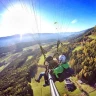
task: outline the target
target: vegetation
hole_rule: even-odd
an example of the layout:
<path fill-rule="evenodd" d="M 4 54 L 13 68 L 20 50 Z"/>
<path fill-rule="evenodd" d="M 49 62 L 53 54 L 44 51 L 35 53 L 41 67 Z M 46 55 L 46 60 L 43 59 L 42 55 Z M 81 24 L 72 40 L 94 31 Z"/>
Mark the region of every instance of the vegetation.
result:
<path fill-rule="evenodd" d="M 4 65 L 0 67 L 0 72 L 4 69 Z"/>
<path fill-rule="evenodd" d="M 40 53 L 40 50 L 34 50 L 36 51 L 29 50 L 27 51 L 22 53 L 21 55 L 19 54 L 15 55 L 17 54 L 13 53 L 14 54 L 10 53 L 11 55 L 11 57 L 7 60 L 9 64 L 10 63 L 6 68 L 4 68 L 0 74 L 0 96 L 4 96 L 8 95 L 8 96 L 10 95 L 15 96 L 19 95 L 20 96 L 33 96 L 33 92 L 30 85 L 27 83 L 31 81 L 31 78 L 35 76 L 37 70 L 37 66 L 38 56 L 41 56 L 36 54 Z M 34 56 L 33 58 L 31 57 Z"/>
<path fill-rule="evenodd" d="M 40 63 L 39 59 L 41 55 L 42 56 L 41 52 L 40 51 L 39 46 L 35 45 L 31 46 L 25 48 L 25 44 L 23 47 L 22 43 L 19 47 L 14 48 L 14 51 L 8 51 L 8 52 L 4 50 L 3 52 L 7 54 L 1 57 L 3 58 L 0 58 L 0 72 L 1 70 L 0 77 L 1 77 L 0 80 L 0 96 L 1 96 L 5 95 L 4 96 L 8 95 L 9 96 L 9 95 L 16 96 L 18 95 L 23 96 L 33 96 L 33 90 L 30 85 L 31 79 L 32 78 L 34 77 L 37 72 L 37 64 L 39 60 L 40 64 L 41 64 L 42 60 Z M 45 50 L 48 50 L 49 51 L 52 46 L 52 45 L 48 46 L 44 46 Z M 18 49 L 21 48 L 22 50 Z M 47 55 L 49 54 L 48 52 Z M 6 66 L 7 64 L 7 68 Z"/>
<path fill-rule="evenodd" d="M 94 39 L 96 40 L 96 36 L 94 35 L 90 35 L 89 38 Z"/>
<path fill-rule="evenodd" d="M 28 56 L 26 62 L 31 59 L 32 59 L 32 56 Z"/>
<path fill-rule="evenodd" d="M 38 96 L 39 93 L 39 96 L 50 96 L 50 87 L 42 87 L 43 83 L 44 83 L 44 79 L 42 79 L 40 83 L 36 83 L 34 77 L 36 77 L 36 79 L 40 72 L 44 71 L 44 68 L 37 68 L 37 64 L 41 64 L 41 66 L 44 62 L 44 58 L 40 50 L 39 45 L 37 48 L 37 44 L 35 44 L 36 42 L 33 44 L 26 42 L 27 43 L 22 43 L 11 46 L 5 47 L 1 47 L 0 50 L 0 92 L 0 96 Z M 65 53 L 66 56 L 68 61 L 69 61 L 70 66 L 74 69 L 76 74 L 77 74 L 78 79 L 80 79 L 84 81 L 85 83 L 93 85 L 95 82 L 96 84 L 96 29 L 95 27 L 88 30 L 83 34 L 74 39 L 69 42 L 62 42 L 58 49 L 58 55 L 62 53 L 62 52 Z M 63 96 L 65 93 L 69 95 L 67 96 L 78 96 L 82 93 L 81 92 L 78 88 L 73 92 L 68 92 L 65 88 L 64 82 L 60 83 L 61 82 L 56 82 L 57 89 L 58 89 L 61 96 Z M 47 51 L 46 56 L 52 53 L 56 53 L 57 51 L 56 46 L 57 48 L 56 44 L 52 43 L 50 44 L 44 45 L 44 50 Z M 95 96 L 96 92 L 95 90 L 94 92 L 90 93 L 89 92 L 89 96 Z M 89 90 L 88 91 L 92 89 L 86 85 L 85 85 L 81 87 L 85 89 L 88 87 Z"/>
<path fill-rule="evenodd" d="M 82 46 L 77 46 L 73 51 L 73 52 L 78 51 L 82 49 Z"/>
<path fill-rule="evenodd" d="M 74 53 L 73 52 L 71 57 L 70 59 L 70 63 L 71 65 L 74 69 L 77 74 L 78 72 L 78 78 L 83 79 L 86 83 L 93 84 L 95 83 L 96 79 L 96 40 L 91 37 L 94 35 L 95 38 L 96 36 L 96 29 L 94 28 L 88 32 L 91 34 L 87 34 L 86 36 L 86 33 L 83 37 L 85 38 L 82 38 L 82 42 L 81 40 L 79 43 L 77 39 L 76 43 L 77 41 L 80 45 L 81 43 L 82 48 L 81 49 L 76 51 Z M 90 36 L 91 38 L 89 38 Z"/>

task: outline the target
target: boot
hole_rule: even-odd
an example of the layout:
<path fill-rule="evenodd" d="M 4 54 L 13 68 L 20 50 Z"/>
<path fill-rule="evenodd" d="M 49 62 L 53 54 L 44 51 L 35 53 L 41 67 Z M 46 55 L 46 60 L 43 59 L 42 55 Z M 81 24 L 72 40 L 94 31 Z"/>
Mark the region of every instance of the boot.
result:
<path fill-rule="evenodd" d="M 40 80 L 36 79 L 34 80 L 39 83 L 40 83 Z"/>

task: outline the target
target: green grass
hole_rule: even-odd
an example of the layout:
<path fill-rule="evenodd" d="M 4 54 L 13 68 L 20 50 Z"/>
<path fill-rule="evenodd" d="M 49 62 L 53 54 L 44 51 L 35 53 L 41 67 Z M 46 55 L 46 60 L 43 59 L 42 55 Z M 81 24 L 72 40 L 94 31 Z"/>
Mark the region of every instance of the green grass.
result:
<path fill-rule="evenodd" d="M 70 43 L 68 42 L 62 42 L 63 45 L 68 45 Z M 61 48 L 62 47 L 61 43 L 58 48 Z"/>
<path fill-rule="evenodd" d="M 40 83 L 35 82 L 35 80 L 33 77 L 31 80 L 31 83 L 29 83 L 31 86 L 33 90 L 34 96 L 38 96 L 39 93 L 39 96 L 51 96 L 50 93 L 51 95 L 50 90 L 50 86 L 44 87 L 43 86 L 44 82 L 44 78 L 43 77 L 40 81 Z M 82 92 L 78 89 L 77 88 L 74 92 L 70 92 L 65 89 L 65 85 L 64 82 L 59 83 L 61 82 L 57 82 L 55 83 L 58 90 L 60 94 L 60 96 L 64 96 L 64 94 L 68 94 L 68 96 L 76 96 Z M 40 72 L 44 72 L 45 69 L 43 68 L 38 67 L 38 71 L 35 77 L 35 78 L 39 78 L 38 77 L 40 73 Z M 44 62 L 44 58 L 43 55 L 40 57 L 39 64 L 42 64 Z M 51 51 L 46 54 L 49 55 L 52 51 L 51 49 Z"/>
<path fill-rule="evenodd" d="M 32 49 L 32 46 L 28 47 L 23 48 L 23 51 L 28 51 L 26 50 Z"/>
<path fill-rule="evenodd" d="M 96 96 L 96 89 L 95 89 L 92 87 L 84 83 L 79 85 L 82 87 L 83 91 L 84 89 L 89 95 L 90 96 Z M 72 81 L 75 81 L 73 82 L 77 81 L 76 77 L 72 77 Z M 78 91 L 78 89 L 77 92 L 75 91 L 76 93 L 81 93 L 79 92 Z"/>
<path fill-rule="evenodd" d="M 70 43 L 71 42 L 63 42 L 62 44 L 66 45 Z"/>
<path fill-rule="evenodd" d="M 42 47 L 44 48 L 50 46 L 48 45 L 43 45 Z"/>
<path fill-rule="evenodd" d="M 44 64 L 44 60 L 45 62 L 44 57 L 42 54 L 41 56 L 38 63 L 40 65 Z M 45 55 L 47 56 L 52 52 L 49 52 Z"/>
<path fill-rule="evenodd" d="M 0 72 L 6 67 L 4 65 L 0 67 Z"/>
<path fill-rule="evenodd" d="M 41 86 L 44 84 L 44 78 L 43 80 L 42 78 L 40 83 L 35 82 L 34 78 L 33 80 L 32 78 L 32 83 L 30 83 L 32 87 L 34 94 L 34 96 L 38 96 L 39 93 L 39 96 L 50 96 L 51 92 L 50 94 L 50 86 L 45 87 Z M 64 82 L 56 82 L 55 84 L 58 91 L 60 95 L 60 96 L 64 96 L 64 94 L 68 94 L 68 96 L 77 96 L 82 92 L 77 88 L 75 91 L 71 92 L 70 92 L 66 90 Z"/>
<path fill-rule="evenodd" d="M 44 82 L 44 78 L 43 77 L 40 81 L 40 83 L 37 83 L 34 78 L 31 79 L 31 83 L 30 84 L 33 90 L 34 94 L 34 96 L 38 96 L 39 93 L 39 96 L 50 96 L 50 87 L 49 86 L 45 87 L 43 87 Z M 35 78 L 39 78 L 38 77 L 40 73 L 40 72 L 44 72 L 46 70 L 43 68 L 39 68 L 38 66 L 38 71 L 35 77 Z M 44 56 L 42 54 L 39 60 L 38 64 L 41 64 L 41 66 L 44 62 Z M 49 53 L 48 51 L 47 56 Z"/>
<path fill-rule="evenodd" d="M 96 91 L 94 91 L 90 93 L 89 96 L 96 96 Z"/>
<path fill-rule="evenodd" d="M 41 79 L 40 83 L 35 82 L 35 80 L 33 77 L 30 84 L 33 90 L 34 96 L 38 96 L 39 93 L 39 96 L 51 96 L 50 93 L 51 95 L 50 90 L 50 86 L 44 87 L 43 86 L 44 82 L 44 78 Z M 60 96 L 64 96 L 64 94 L 67 94 L 69 96 L 80 96 L 81 92 L 79 88 L 78 87 L 75 91 L 71 92 L 70 92 L 66 90 L 64 82 L 56 82 L 55 84 L 57 88 L 58 92 L 59 90 Z M 40 73 L 40 72 L 44 72 L 46 70 L 43 68 L 38 67 L 38 71 L 35 77 L 35 78 L 39 78 L 38 77 Z M 93 91 L 90 89 L 93 89 L 89 86 L 88 88 L 88 85 L 82 85 L 82 86 L 86 92 L 87 89 L 88 92 Z M 43 54 L 40 58 L 39 62 L 37 63 L 42 64 L 43 64 L 44 60 Z M 88 95 L 91 96 L 95 96 L 96 94 L 95 90 L 94 92 L 92 92 Z M 81 46 L 79 46 L 74 49 L 75 50 L 79 50 L 83 47 Z M 76 77 L 72 77 L 72 81 L 77 81 Z M 51 50 L 47 53 L 48 56 L 51 52 L 52 54 L 53 49 Z"/>
<path fill-rule="evenodd" d="M 26 51 L 31 49 L 34 50 L 37 48 L 39 48 L 38 44 L 35 44 L 35 45 L 23 48 L 23 51 Z"/>
<path fill-rule="evenodd" d="M 38 63 L 40 65 L 44 64 L 44 56 L 42 54 L 41 56 Z"/>
<path fill-rule="evenodd" d="M 82 84 L 82 87 L 84 90 L 85 88 L 88 93 L 94 90 L 93 88 L 86 84 Z"/>
<path fill-rule="evenodd" d="M 82 49 L 82 45 L 81 47 L 80 45 L 76 47 L 72 52 L 78 51 Z"/>
<path fill-rule="evenodd" d="M 88 36 L 89 38 L 94 39 L 96 40 L 96 35 L 92 35 Z"/>
<path fill-rule="evenodd" d="M 2 58 L 0 58 L 0 62 L 6 61 L 4 62 L 6 62 L 11 58 L 12 54 L 10 54 Z"/>
<path fill-rule="evenodd" d="M 35 80 L 33 78 L 31 85 L 32 83 L 33 93 L 34 91 L 34 96 L 38 96 L 39 93 L 39 96 L 51 96 L 49 95 L 50 93 L 50 87 L 48 85 L 47 87 L 43 87 L 44 81 L 42 78 L 40 83 L 35 82 Z"/>
<path fill-rule="evenodd" d="M 64 96 L 63 95 L 68 93 L 69 92 L 65 89 L 65 85 L 64 82 L 56 82 L 55 85 L 56 83 L 56 87 L 60 95 L 60 96 Z"/>
<path fill-rule="evenodd" d="M 26 61 L 30 60 L 30 58 L 31 60 L 33 56 L 28 56 Z"/>

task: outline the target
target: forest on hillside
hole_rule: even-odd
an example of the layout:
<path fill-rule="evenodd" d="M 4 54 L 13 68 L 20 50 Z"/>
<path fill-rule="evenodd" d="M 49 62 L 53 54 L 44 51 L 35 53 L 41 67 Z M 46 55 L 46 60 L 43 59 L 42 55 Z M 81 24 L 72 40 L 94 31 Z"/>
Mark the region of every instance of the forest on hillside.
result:
<path fill-rule="evenodd" d="M 1 70 L 0 77 L 0 96 L 18 96 L 16 95 L 21 96 L 19 95 L 25 96 L 26 93 L 26 96 L 31 96 L 33 95 L 33 91 L 31 90 L 31 86 L 27 83 L 30 82 L 31 75 L 33 77 L 35 74 L 37 69 L 36 66 L 37 68 L 36 64 L 37 66 L 36 60 L 39 61 L 36 58 L 36 56 L 35 56 L 32 58 L 28 60 L 28 56 L 30 56 L 34 54 L 31 50 L 30 52 L 26 52 L 22 53 L 22 55 L 18 57 L 15 57 L 15 60 L 11 62 L 10 63 L 2 72 Z M 34 59 L 35 58 L 35 61 Z"/>
<path fill-rule="evenodd" d="M 25 43 L 16 44 L 14 48 L 14 46 L 3 47 L 5 48 L 2 47 L 0 50 L 1 54 L 0 52 L 0 96 L 33 96 L 33 91 L 29 83 L 31 82 L 31 78 L 33 78 L 37 72 L 37 64 L 39 60 L 41 55 L 42 55 L 39 47 L 37 44 L 31 44 L 30 42 L 28 43 L 25 42 Z M 50 44 L 49 46 L 45 46 L 45 49 L 48 50 L 49 50 L 51 46 L 52 47 Z"/>
<path fill-rule="evenodd" d="M 93 28 L 85 33 L 84 35 L 76 39 L 75 40 L 73 44 L 75 44 L 73 45 L 77 47 L 72 51 L 72 53 L 70 59 L 70 63 L 72 67 L 75 71 L 75 74 L 76 72 L 78 78 L 84 81 L 89 84 L 93 84 L 96 83 L 96 27 Z"/>
<path fill-rule="evenodd" d="M 1 68 L 7 64 L 9 65 L 3 69 L 0 73 L 0 96 L 33 96 L 33 92 L 34 93 L 29 83 L 30 81 L 31 83 L 31 78 L 32 78 L 36 75 L 37 71 L 37 64 L 42 54 L 40 51 L 39 47 L 36 47 L 38 46 L 34 44 L 32 45 L 26 43 L 25 45 L 24 43 L 22 44 L 20 43 L 15 46 L 11 47 L 1 48 L 0 51 L 0 68 Z M 79 79 L 83 80 L 85 83 L 90 84 L 96 83 L 96 27 L 95 27 L 88 30 L 83 34 L 73 39 L 69 42 L 61 42 L 61 45 L 59 45 L 58 52 L 60 55 L 63 51 L 65 53 L 68 61 L 71 66 L 75 71 L 76 74 L 78 78 Z M 51 44 L 46 45 L 44 48 L 47 52 L 47 54 L 50 50 L 51 49 L 55 52 L 56 52 L 56 44 L 52 43 L 54 44 L 49 45 Z M 52 49 L 54 49 L 55 47 L 55 50 Z"/>

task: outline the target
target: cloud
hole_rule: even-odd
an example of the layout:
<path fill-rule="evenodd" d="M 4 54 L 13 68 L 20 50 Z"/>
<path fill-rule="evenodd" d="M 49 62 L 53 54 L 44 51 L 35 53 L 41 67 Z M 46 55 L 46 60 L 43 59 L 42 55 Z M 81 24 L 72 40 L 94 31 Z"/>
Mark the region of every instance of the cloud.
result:
<path fill-rule="evenodd" d="M 75 19 L 70 22 L 73 24 L 75 24 L 77 21 L 77 19 Z"/>

